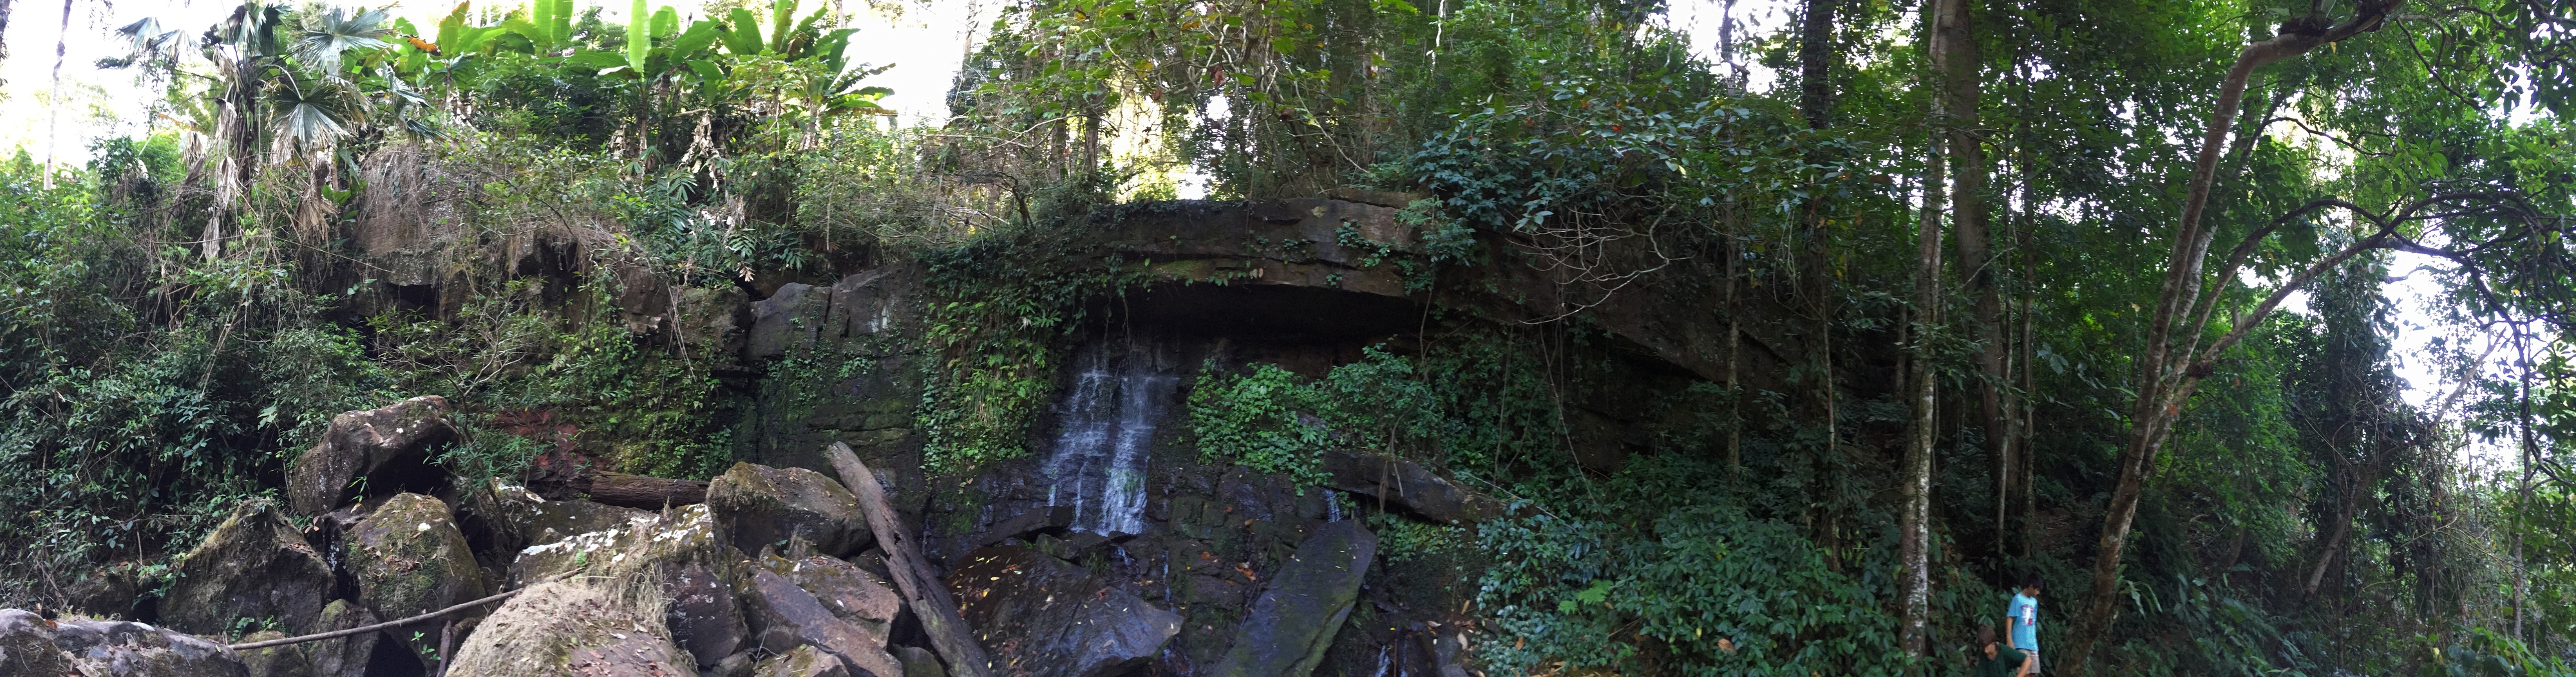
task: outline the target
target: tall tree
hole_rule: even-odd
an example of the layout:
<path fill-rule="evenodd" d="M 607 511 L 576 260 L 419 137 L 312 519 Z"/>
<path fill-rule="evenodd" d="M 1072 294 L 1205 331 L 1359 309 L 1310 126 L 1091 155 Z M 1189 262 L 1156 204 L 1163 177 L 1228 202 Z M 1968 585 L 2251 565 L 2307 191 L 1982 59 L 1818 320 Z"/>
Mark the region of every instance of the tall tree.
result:
<path fill-rule="evenodd" d="M 1813 314 L 1815 337 L 1810 346 L 1818 387 L 1814 390 L 1826 440 L 1818 462 L 1827 463 L 1840 451 L 1836 407 L 1837 394 L 1832 345 L 1832 305 L 1830 301 L 1834 283 L 1829 252 L 1831 206 L 1820 192 L 1807 198 L 1802 206 L 1801 227 L 1807 244 L 1799 262 L 1805 278 L 1801 286 L 1807 298 L 1807 310 Z M 1799 33 L 1800 96 L 1798 103 L 1800 114 L 1812 129 L 1823 130 L 1832 126 L 1834 101 L 1831 76 L 1837 52 L 1834 48 L 1834 24 L 1839 0 L 1807 0 Z M 1827 553 L 1828 567 L 1836 566 L 1838 520 L 1832 502 L 1819 502 L 1813 529 Z M 1809 164 L 1820 166 L 1832 161 L 1821 148 L 1809 153 Z"/>
<path fill-rule="evenodd" d="M 2348 208 L 2373 222 L 2376 232 L 2298 272 L 2253 309 L 2236 318 L 2234 330 L 2205 344 L 2202 335 L 2218 299 L 2202 299 L 2208 251 L 2217 230 L 2202 223 L 2218 164 L 2251 75 L 2257 68 L 2304 54 L 2321 46 L 2377 29 L 2404 0 L 2362 0 L 2351 16 L 2338 22 L 2317 14 L 2285 21 L 2274 36 L 2245 46 L 2222 81 L 2202 136 L 2178 222 L 2171 236 L 2171 253 L 2139 362 L 2139 383 L 2131 417 L 2130 437 L 2119 456 L 2118 472 L 2099 536 L 2086 609 L 2076 620 L 2068 649 L 2060 662 L 2075 677 L 2085 675 L 2089 654 L 2115 617 L 2121 560 L 2147 475 L 2200 380 L 2210 375 L 2220 354 L 2243 337 L 2291 293 L 2330 268 L 2366 250 L 2398 245 L 2393 226 L 2412 215 L 2382 220 L 2337 199 L 2312 202 L 2284 219 L 2328 208 Z M 2216 276 L 2222 286 L 2228 282 L 2263 231 L 2249 235 Z"/>
<path fill-rule="evenodd" d="M 2009 387 L 2010 375 L 2002 296 L 1989 226 L 1989 166 L 1980 125 L 1982 61 L 1974 27 L 1975 4 L 1967 0 L 1944 0 L 1937 3 L 1928 55 L 1939 90 L 1936 95 L 1951 184 L 1949 195 L 1959 275 L 1964 293 L 1971 295 L 1977 366 L 1981 375 L 1976 387 L 1983 436 L 1991 458 L 1995 492 L 1994 529 L 1996 551 L 2001 554 L 2005 539 L 2006 496 L 2010 495 L 2018 434 L 2017 401 Z"/>

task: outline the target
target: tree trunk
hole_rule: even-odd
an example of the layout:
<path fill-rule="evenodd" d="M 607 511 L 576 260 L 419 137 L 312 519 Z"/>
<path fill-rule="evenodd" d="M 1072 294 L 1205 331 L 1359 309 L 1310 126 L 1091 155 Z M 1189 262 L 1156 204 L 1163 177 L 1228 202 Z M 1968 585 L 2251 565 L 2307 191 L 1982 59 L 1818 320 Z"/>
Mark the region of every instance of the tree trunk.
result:
<path fill-rule="evenodd" d="M 1815 322 L 1811 353 L 1820 382 L 1814 391 L 1826 438 L 1824 449 L 1815 459 L 1820 475 L 1837 482 L 1841 475 L 1832 468 L 1834 456 L 1840 454 L 1832 347 L 1832 306 L 1829 299 L 1833 289 L 1829 255 L 1828 204 L 1820 197 L 1810 197 L 1802 210 L 1806 247 L 1799 257 L 1805 278 L 1802 286 Z M 1799 111 L 1812 129 L 1823 130 L 1832 125 L 1833 91 L 1830 77 L 1835 54 L 1833 32 L 1837 0 L 1807 0 L 1799 37 L 1800 88 Z M 1825 553 L 1826 567 L 1839 572 L 1838 506 L 1829 500 L 1815 505 L 1814 536 Z M 1809 154 L 1809 163 L 1820 165 L 1832 161 L 1820 151 Z M 1838 487 L 1828 487 L 1828 495 L 1839 495 Z"/>
<path fill-rule="evenodd" d="M 2203 323 L 2193 319 L 2204 280 L 2207 251 L 2215 230 L 2200 225 L 2223 148 L 2253 70 L 2377 27 L 2403 0 L 2363 0 L 2353 18 L 2327 27 L 2321 17 L 2292 20 L 2276 36 L 2248 45 L 2226 75 L 2208 119 L 2175 233 L 2166 275 L 2141 353 L 2138 395 L 2133 408 L 2131 437 L 2119 456 L 2118 476 L 2110 496 L 2097 546 L 2088 609 L 2077 618 L 2068 650 L 2056 664 L 2066 666 L 2071 677 L 2084 677 L 2090 652 L 2114 619 L 2122 553 L 2148 471 L 2203 374 L 2199 336 Z M 2236 321 L 2237 330 L 2211 347 L 2221 349 L 2247 327 L 2257 325 L 2288 291 L 2306 283 L 2319 270 L 2313 267 L 2279 289 L 2265 304 Z M 2329 260 L 2348 258 L 2353 248 Z"/>
<path fill-rule="evenodd" d="M 1837 0 L 1806 0 L 1799 39 L 1800 95 L 1798 106 L 1801 115 L 1813 129 L 1824 129 L 1830 126 L 1833 94 L 1830 76 L 1833 57 L 1833 29 Z"/>
<path fill-rule="evenodd" d="M 1935 119 L 1942 129 L 1952 185 L 1949 195 L 1962 290 L 1974 298 L 1974 329 L 1978 336 L 1976 362 L 1983 377 L 1977 388 L 1981 428 L 1993 465 L 1996 497 L 1994 533 L 1998 553 L 2006 532 L 2002 497 L 2009 495 L 2015 439 L 2007 356 L 2012 347 L 2006 338 L 2001 295 L 1992 258 L 1987 194 L 1990 169 L 1978 130 L 1981 104 L 1981 60 L 1974 33 L 1973 4 L 1968 0 L 1940 0 L 1935 7 L 1928 53 L 1938 90 L 1935 95 Z"/>
<path fill-rule="evenodd" d="M 1928 569 L 1930 540 L 1929 525 L 1932 456 L 1937 430 L 1937 391 L 1932 376 L 1931 334 L 1939 323 L 1941 302 L 1941 213 L 1943 205 L 1943 135 L 1936 129 L 1929 137 L 1930 154 L 1918 231 L 1918 255 L 1905 385 L 1911 410 L 1903 459 L 1900 558 L 1901 645 L 1908 655 L 1920 659 L 1926 655 L 1929 584 Z M 1954 4 L 1961 0 L 1944 0 L 1943 4 Z"/>

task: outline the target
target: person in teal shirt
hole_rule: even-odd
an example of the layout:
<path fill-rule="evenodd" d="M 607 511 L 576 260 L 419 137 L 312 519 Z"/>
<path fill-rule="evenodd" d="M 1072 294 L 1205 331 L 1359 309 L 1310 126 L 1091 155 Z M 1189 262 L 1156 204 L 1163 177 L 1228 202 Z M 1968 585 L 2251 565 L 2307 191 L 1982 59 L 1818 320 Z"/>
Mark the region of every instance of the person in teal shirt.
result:
<path fill-rule="evenodd" d="M 2007 608 L 2007 633 L 2010 647 L 2026 654 L 2027 658 L 2018 674 L 2027 675 L 2040 675 L 2040 653 L 2037 640 L 2037 598 L 2040 594 L 2042 582 L 2036 571 L 2026 575 L 2019 591 L 2010 601 Z"/>

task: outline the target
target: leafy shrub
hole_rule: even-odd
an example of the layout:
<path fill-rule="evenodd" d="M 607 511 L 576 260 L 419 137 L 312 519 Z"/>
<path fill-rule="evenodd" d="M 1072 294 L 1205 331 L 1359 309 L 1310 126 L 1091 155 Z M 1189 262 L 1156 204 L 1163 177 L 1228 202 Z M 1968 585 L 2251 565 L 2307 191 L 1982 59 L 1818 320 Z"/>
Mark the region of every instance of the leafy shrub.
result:
<path fill-rule="evenodd" d="M 1396 453 L 1407 449 L 1427 454 L 1448 431 L 1461 426 L 1445 418 L 1433 387 L 1416 378 L 1413 363 L 1376 347 L 1366 348 L 1360 361 L 1338 367 L 1312 383 L 1276 364 L 1254 363 L 1241 374 L 1223 373 L 1212 360 L 1200 375 L 1189 397 L 1191 427 L 1204 457 L 1211 461 L 1229 460 L 1267 472 L 1287 474 L 1310 486 L 1325 482 L 1320 455 L 1325 450 L 1362 450 Z"/>
<path fill-rule="evenodd" d="M 1703 478 L 1722 477 L 1724 471 L 1705 462 L 1652 455 L 1634 460 L 1628 469 L 1596 488 L 1593 501 L 1561 503 L 1529 516 L 1489 522 L 1479 528 L 1478 544 L 1496 559 L 1483 578 L 1478 605 L 1489 611 L 1504 636 L 1484 644 L 1490 671 L 1523 675 L 1545 671 L 1545 663 L 1562 660 L 1564 667 L 1706 675 L 1898 674 L 1903 664 L 1894 615 L 1885 613 L 1888 580 L 1837 571 L 1801 528 L 1786 521 L 1754 517 Z M 1886 570 L 1864 564 L 1851 571 Z"/>

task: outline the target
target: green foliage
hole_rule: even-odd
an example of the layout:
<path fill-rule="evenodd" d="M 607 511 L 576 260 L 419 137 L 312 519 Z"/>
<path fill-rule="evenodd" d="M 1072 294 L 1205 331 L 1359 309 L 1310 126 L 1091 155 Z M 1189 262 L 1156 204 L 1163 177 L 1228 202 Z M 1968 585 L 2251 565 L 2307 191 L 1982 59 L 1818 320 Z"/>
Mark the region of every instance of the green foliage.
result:
<path fill-rule="evenodd" d="M 1266 472 L 1291 475 L 1302 485 L 1320 485 L 1330 478 L 1323 473 L 1319 452 L 1337 446 L 1333 428 L 1320 417 L 1304 412 L 1325 410 L 1331 403 L 1291 372 L 1275 364 L 1253 364 L 1243 374 L 1225 375 L 1213 361 L 1206 365 L 1189 395 L 1190 425 L 1204 459 L 1213 462 L 1231 461 Z"/>
<path fill-rule="evenodd" d="M 1564 668 L 1633 672 L 1666 670 L 1695 675 L 1899 674 L 1905 662 L 1895 643 L 1895 619 L 1881 610 L 1893 592 L 1891 579 L 1836 570 L 1828 555 L 1791 522 L 1753 517 L 1722 489 L 1725 470 L 1701 461 L 1654 456 L 1638 460 L 1576 501 L 1548 501 L 1538 513 L 1481 526 L 1478 543 L 1496 559 L 1483 578 L 1478 604 L 1490 612 L 1502 636 L 1486 643 L 1489 668 L 1525 674 L 1562 660 Z M 1886 570 L 1881 563 L 1852 565 L 1853 572 Z"/>
<path fill-rule="evenodd" d="M 1276 364 L 1254 363 L 1239 374 L 1225 374 L 1213 360 L 1204 367 L 1189 395 L 1190 426 L 1204 457 L 1211 462 L 1230 461 L 1268 472 L 1291 475 L 1301 485 L 1320 485 L 1329 479 L 1322 471 L 1320 453 L 1329 450 L 1431 456 L 1449 432 L 1466 426 L 1446 418 L 1433 388 L 1417 377 L 1412 362 L 1376 347 L 1363 349 L 1363 360 L 1335 368 L 1324 377 L 1310 382 Z"/>

